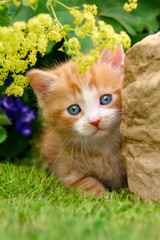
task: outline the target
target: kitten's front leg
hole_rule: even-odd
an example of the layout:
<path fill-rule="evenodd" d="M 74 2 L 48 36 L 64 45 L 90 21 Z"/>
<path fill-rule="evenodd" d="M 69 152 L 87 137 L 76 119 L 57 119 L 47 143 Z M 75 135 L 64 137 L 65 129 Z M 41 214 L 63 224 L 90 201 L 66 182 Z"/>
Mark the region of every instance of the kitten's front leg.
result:
<path fill-rule="evenodd" d="M 104 186 L 95 178 L 94 177 L 90 177 L 84 176 L 80 174 L 79 173 L 74 171 L 69 175 L 65 177 L 62 178 L 62 180 L 64 183 L 66 187 L 71 188 L 78 188 L 85 192 L 89 193 L 90 194 L 95 193 L 95 196 L 99 196 L 106 192 L 106 190 Z"/>

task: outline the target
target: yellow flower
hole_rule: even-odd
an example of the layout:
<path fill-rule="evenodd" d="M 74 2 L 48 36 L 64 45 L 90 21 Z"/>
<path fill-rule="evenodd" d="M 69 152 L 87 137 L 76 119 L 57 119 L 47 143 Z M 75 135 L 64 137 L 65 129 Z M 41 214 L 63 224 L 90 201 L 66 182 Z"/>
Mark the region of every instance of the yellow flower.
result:
<path fill-rule="evenodd" d="M 97 7 L 94 3 L 94 5 L 87 4 L 83 4 L 84 10 L 84 12 L 90 12 L 94 15 L 97 15 Z"/>
<path fill-rule="evenodd" d="M 27 61 L 28 62 L 30 66 L 34 66 L 37 60 L 37 58 L 36 53 L 37 53 L 36 49 L 34 49 L 29 53 Z"/>
<path fill-rule="evenodd" d="M 34 66 L 37 60 L 37 54 L 39 51 L 42 56 L 45 54 L 48 42 L 51 41 L 59 42 L 64 38 L 65 40 L 61 50 L 65 47 L 67 51 L 67 54 L 72 56 L 72 60 L 76 62 L 79 66 L 79 72 L 82 73 L 86 70 L 89 65 L 93 66 L 94 62 L 100 57 L 99 51 L 103 48 L 107 47 L 113 51 L 114 51 L 115 44 L 122 44 L 127 49 L 130 45 L 130 37 L 123 31 L 119 34 L 115 33 L 113 27 L 102 21 L 98 21 L 98 25 L 95 16 L 97 13 L 97 9 L 96 5 L 92 5 L 84 4 L 81 11 L 78 7 L 74 8 L 68 8 L 70 13 L 74 18 L 74 24 L 76 25 L 74 29 L 69 25 L 62 26 L 57 19 L 53 21 L 51 17 L 47 14 L 40 14 L 37 16 L 32 18 L 26 23 L 22 21 L 13 23 L 13 26 L 5 27 L 0 27 L 0 84 L 1 86 L 9 74 L 13 77 L 14 81 L 6 90 L 7 95 L 13 94 L 20 97 L 23 93 L 23 89 L 28 85 L 28 79 L 23 76 L 28 67 Z M 81 52 L 81 45 L 78 38 L 83 38 L 87 36 L 91 39 L 91 43 L 94 47 L 86 57 Z M 137 0 L 128 0 L 129 2 L 128 9 L 137 7 Z M 73 30 L 77 37 L 73 37 L 67 40 L 66 39 L 66 33 Z M 36 4 L 38 0 L 26 0 L 30 4 Z M 52 5 L 57 1 L 55 0 L 48 1 L 48 6 Z M 13 0 L 15 1 L 17 4 L 17 0 Z"/>
<path fill-rule="evenodd" d="M 69 40 L 64 43 L 64 46 L 68 48 L 67 53 L 67 54 L 72 55 L 73 54 L 74 55 L 78 55 L 81 53 L 79 51 L 81 47 L 80 44 L 79 40 L 75 37 L 71 38 Z"/>
<path fill-rule="evenodd" d="M 95 18 L 92 13 L 88 12 L 85 12 L 84 15 L 85 22 L 83 26 L 83 31 L 86 32 L 92 31 L 93 27 L 94 27 L 96 22 Z"/>
<path fill-rule="evenodd" d="M 22 87 L 20 86 L 18 86 L 13 83 L 6 89 L 6 94 L 9 96 L 13 94 L 15 97 L 22 96 L 24 91 Z"/>
<path fill-rule="evenodd" d="M 121 38 L 121 42 L 126 49 L 130 47 L 131 43 L 131 39 L 130 38 L 126 33 L 127 32 L 121 31 L 120 34 Z"/>
<path fill-rule="evenodd" d="M 130 12 L 135 9 L 136 9 L 138 4 L 137 3 L 138 0 L 128 0 L 129 3 L 125 3 L 123 7 L 125 11 Z"/>
<path fill-rule="evenodd" d="M 30 31 L 35 31 L 36 33 L 40 33 L 42 29 L 39 24 L 39 19 L 36 17 L 29 19 L 28 24 L 27 22 L 27 26 L 29 30 Z"/>
<path fill-rule="evenodd" d="M 6 69 L 1 68 L 0 71 L 0 80 L 2 80 L 4 82 L 8 75 L 8 70 Z"/>
<path fill-rule="evenodd" d="M 0 42 L 0 53 L 3 53 L 5 48 L 4 45 L 4 43 L 2 42 Z"/>
<path fill-rule="evenodd" d="M 100 32 L 99 32 L 97 27 L 95 27 L 91 34 L 91 39 L 94 45 L 97 46 L 95 45 L 99 44 L 100 40 L 101 42 L 102 36 L 100 34 Z"/>
<path fill-rule="evenodd" d="M 83 38 L 85 37 L 85 34 L 82 28 L 77 26 L 75 28 L 75 33 L 78 37 Z"/>
<path fill-rule="evenodd" d="M 0 86 L 3 86 L 4 84 L 4 83 L 1 79 L 0 81 Z"/>
<path fill-rule="evenodd" d="M 75 19 L 74 24 L 76 25 L 80 25 L 82 22 L 84 18 L 84 16 L 82 12 L 77 9 L 73 8 L 71 8 L 69 12 L 70 12 L 70 14 L 74 16 Z"/>
<path fill-rule="evenodd" d="M 23 88 L 27 87 L 29 82 L 29 81 L 28 77 L 21 75 L 17 75 L 13 74 L 12 76 L 14 79 L 14 84 Z"/>
<path fill-rule="evenodd" d="M 40 24 L 41 24 L 46 28 L 50 28 L 51 27 L 53 22 L 52 23 L 52 19 L 49 14 L 39 14 L 37 18 L 37 19 L 39 23 Z"/>
<path fill-rule="evenodd" d="M 29 20 L 28 23 L 22 22 L 17 22 L 12 25 L 14 26 L 4 27 L 0 27 L 0 40 L 1 38 L 0 47 L 0 75 L 1 85 L 7 77 L 9 73 L 11 74 L 14 79 L 14 83 L 5 90 L 8 95 L 14 94 L 15 96 L 19 96 L 23 94 L 23 90 L 28 84 L 28 80 L 22 75 L 28 68 L 28 66 L 34 66 L 37 60 L 37 51 L 44 55 L 47 47 L 47 44 L 50 40 L 47 35 L 52 27 L 56 30 L 56 35 L 60 29 L 55 22 L 52 21 L 51 17 L 47 14 L 41 14 Z M 59 33 L 59 38 L 53 40 L 61 40 L 62 38 Z"/>
<path fill-rule="evenodd" d="M 47 46 L 48 40 L 45 35 L 41 35 L 41 36 L 38 40 L 37 46 L 38 50 L 41 54 L 43 56 L 45 53 Z"/>
<path fill-rule="evenodd" d="M 62 37 L 60 34 L 61 33 L 56 32 L 58 31 L 52 30 L 48 32 L 47 37 L 50 41 L 54 41 L 57 42 L 61 41 Z"/>
<path fill-rule="evenodd" d="M 25 30 L 27 25 L 26 24 L 24 21 L 18 21 L 14 23 L 13 26 L 13 27 L 18 29 L 19 30 Z"/>
<path fill-rule="evenodd" d="M 48 40 L 52 41 L 59 42 L 61 41 L 64 36 L 65 38 L 65 34 L 63 30 L 61 32 L 61 30 L 60 26 L 56 20 L 54 20 L 51 27 L 50 26 L 50 30 L 47 32 L 47 36 Z"/>

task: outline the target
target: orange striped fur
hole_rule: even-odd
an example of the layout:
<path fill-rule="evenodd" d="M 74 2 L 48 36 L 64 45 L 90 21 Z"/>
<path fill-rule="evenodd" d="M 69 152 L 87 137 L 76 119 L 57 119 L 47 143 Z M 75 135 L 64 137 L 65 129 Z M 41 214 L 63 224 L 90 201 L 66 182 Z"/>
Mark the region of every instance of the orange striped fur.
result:
<path fill-rule="evenodd" d="M 83 74 L 78 74 L 78 68 L 77 64 L 70 61 L 60 65 L 53 69 L 43 70 L 34 69 L 28 72 L 28 76 L 31 84 L 37 96 L 39 104 L 42 109 L 44 120 L 44 130 L 41 145 L 42 153 L 46 160 L 49 173 L 56 173 L 57 178 L 61 179 L 66 187 L 71 188 L 79 188 L 89 193 L 95 192 L 96 196 L 105 192 L 107 187 L 110 190 L 123 188 L 127 186 L 125 169 L 121 160 L 121 138 L 119 129 L 121 120 L 121 90 L 123 75 L 123 67 L 124 55 L 121 47 L 117 47 L 113 55 L 107 48 L 102 52 L 101 59 L 96 62 L 93 67 L 88 67 L 88 70 Z M 75 104 L 79 106 L 81 110 L 78 114 L 72 115 L 67 111 L 68 107 Z M 106 105 L 101 104 L 100 99 L 107 94 L 111 95 L 112 99 L 110 103 Z"/>

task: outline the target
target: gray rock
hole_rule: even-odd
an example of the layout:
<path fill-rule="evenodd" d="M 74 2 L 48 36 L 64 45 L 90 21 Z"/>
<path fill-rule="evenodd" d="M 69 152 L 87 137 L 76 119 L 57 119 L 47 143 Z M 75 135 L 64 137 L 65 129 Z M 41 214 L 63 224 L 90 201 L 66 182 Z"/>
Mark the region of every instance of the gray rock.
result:
<path fill-rule="evenodd" d="M 127 51 L 125 59 L 124 78 L 122 93 L 122 117 L 121 132 L 123 141 L 122 154 L 122 159 L 127 171 L 128 183 L 130 191 L 139 195 L 142 199 L 157 200 L 160 196 L 160 31 L 158 34 L 152 35 L 135 44 L 134 46 Z"/>

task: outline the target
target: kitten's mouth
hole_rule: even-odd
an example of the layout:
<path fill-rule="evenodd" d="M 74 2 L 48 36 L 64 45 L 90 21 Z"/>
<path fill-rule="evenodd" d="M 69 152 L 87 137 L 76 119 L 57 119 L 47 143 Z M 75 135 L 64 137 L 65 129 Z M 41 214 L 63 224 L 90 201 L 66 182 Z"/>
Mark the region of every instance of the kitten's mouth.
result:
<path fill-rule="evenodd" d="M 96 131 L 92 134 L 98 136 L 104 134 L 105 130 L 106 129 L 102 129 L 98 127 L 97 127 Z"/>

